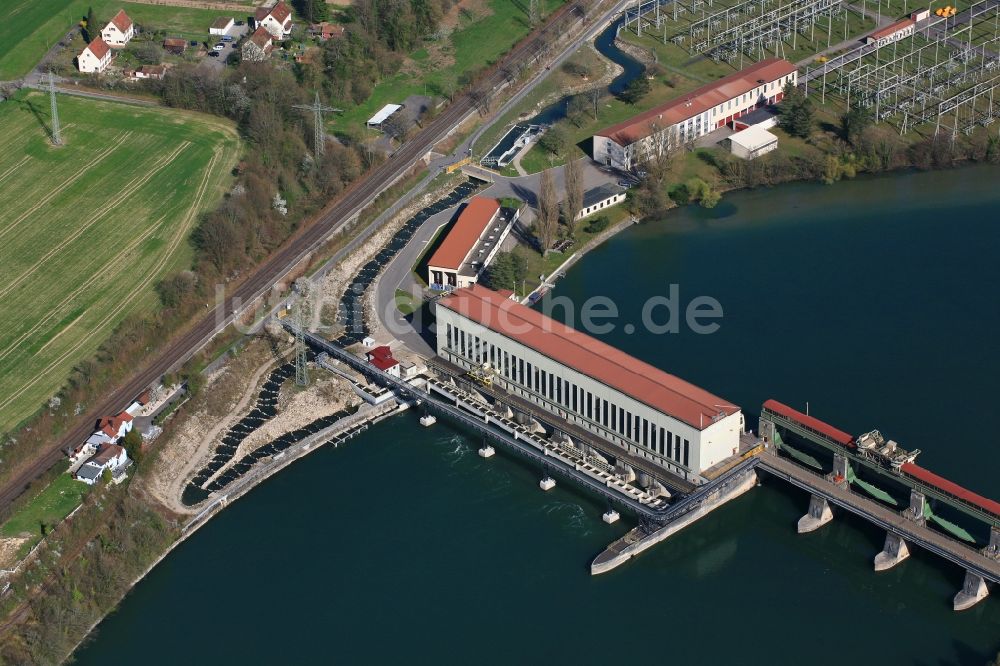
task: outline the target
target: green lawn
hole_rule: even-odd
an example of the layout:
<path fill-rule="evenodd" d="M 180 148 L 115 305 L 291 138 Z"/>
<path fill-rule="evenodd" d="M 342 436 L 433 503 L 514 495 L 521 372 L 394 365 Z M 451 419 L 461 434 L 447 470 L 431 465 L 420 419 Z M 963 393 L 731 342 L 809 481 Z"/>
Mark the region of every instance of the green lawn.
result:
<path fill-rule="evenodd" d="M 49 143 L 49 102 L 43 93 L 23 94 L 0 106 L 0 125 L 7 130 L 0 140 L 0 300 L 5 306 L 0 312 L 0 433 L 12 428 L 35 411 L 60 389 L 74 365 L 94 352 L 118 322 L 134 312 L 148 312 L 157 302 L 153 288 L 159 276 L 190 263 L 189 235 L 201 212 L 213 206 L 231 182 L 230 170 L 238 159 L 239 141 L 231 124 L 213 117 L 164 109 L 145 108 L 59 95 L 64 145 L 56 148 Z"/>
<path fill-rule="evenodd" d="M 152 5 L 112 0 L 4 0 L 0 5 L 0 80 L 14 79 L 28 73 L 39 61 L 48 49 L 84 17 L 89 7 L 93 8 L 98 21 L 105 24 L 120 9 L 124 9 L 136 24 L 149 28 L 166 30 L 191 39 L 207 39 L 210 24 L 217 16 L 234 16 L 234 12 L 228 11 Z"/>
<path fill-rule="evenodd" d="M 504 0 L 488 0 L 489 14 L 460 24 L 446 39 L 447 43 L 441 45 L 442 52 L 450 58 L 451 64 L 442 68 L 428 58 L 427 48 L 422 47 L 413 53 L 408 71 L 403 71 L 380 82 L 366 102 L 356 106 L 340 100 L 340 104 L 346 112 L 330 121 L 331 128 L 336 131 L 358 130 L 379 109 L 389 103 L 401 103 L 407 96 L 415 94 L 434 94 L 436 84 L 447 79 L 456 80 L 464 72 L 496 61 L 531 30 L 524 10 L 527 4 Z M 542 0 L 543 7 L 549 12 L 561 5 L 566 0 Z"/>
<path fill-rule="evenodd" d="M 69 474 L 62 473 L 0 527 L 0 537 L 14 537 L 31 535 L 32 539 L 22 547 L 23 553 L 31 549 L 42 537 L 41 525 L 43 524 L 50 528 L 63 519 L 79 505 L 90 486 L 71 478 Z"/>

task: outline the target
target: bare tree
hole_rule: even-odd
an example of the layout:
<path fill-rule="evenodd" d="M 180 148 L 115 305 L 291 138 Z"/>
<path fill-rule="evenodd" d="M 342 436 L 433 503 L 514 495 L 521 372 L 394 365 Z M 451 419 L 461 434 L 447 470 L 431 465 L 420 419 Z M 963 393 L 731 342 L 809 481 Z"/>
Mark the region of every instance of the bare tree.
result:
<path fill-rule="evenodd" d="M 580 160 L 569 159 L 564 168 L 565 194 L 563 217 L 571 233 L 576 215 L 583 209 L 584 189 L 583 174 Z"/>
<path fill-rule="evenodd" d="M 550 250 L 555 240 L 558 229 L 558 215 L 559 211 L 558 200 L 551 170 L 546 170 L 541 173 L 536 210 L 536 233 L 542 247 L 543 256 Z"/>
<path fill-rule="evenodd" d="M 601 91 L 600 87 L 594 87 L 586 93 L 590 101 L 593 108 L 593 113 L 595 122 L 598 118 L 598 104 L 601 97 Z"/>

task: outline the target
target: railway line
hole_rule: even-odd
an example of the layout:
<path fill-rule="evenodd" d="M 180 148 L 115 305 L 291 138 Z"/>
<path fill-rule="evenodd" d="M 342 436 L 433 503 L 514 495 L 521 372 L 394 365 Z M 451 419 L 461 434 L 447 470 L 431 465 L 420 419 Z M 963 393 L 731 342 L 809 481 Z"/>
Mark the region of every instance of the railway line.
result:
<path fill-rule="evenodd" d="M 222 301 L 174 337 L 133 376 L 109 392 L 74 423 L 58 441 L 46 444 L 35 460 L 4 483 L 0 491 L 0 515 L 35 481 L 63 457 L 63 450 L 85 439 L 92 432 L 95 421 L 103 414 L 115 412 L 164 374 L 182 363 L 234 320 L 240 309 L 264 295 L 296 265 L 409 170 L 426 153 L 507 84 L 511 83 L 511 65 L 538 58 L 567 31 L 568 26 L 586 16 L 586 2 L 566 3 L 474 82 L 465 93 L 455 98 L 442 113 L 380 164 L 353 184 L 262 263 Z"/>

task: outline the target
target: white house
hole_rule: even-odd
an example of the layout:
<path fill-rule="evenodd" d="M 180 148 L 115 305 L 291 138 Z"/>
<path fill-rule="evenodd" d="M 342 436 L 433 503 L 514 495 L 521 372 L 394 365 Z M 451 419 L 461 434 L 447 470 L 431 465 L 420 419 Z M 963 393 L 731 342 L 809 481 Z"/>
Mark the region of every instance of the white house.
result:
<path fill-rule="evenodd" d="M 101 38 L 110 46 L 114 48 L 120 48 L 125 46 L 134 36 L 134 26 L 133 22 L 124 10 L 120 10 L 112 20 L 105 26 L 101 32 Z"/>
<path fill-rule="evenodd" d="M 133 424 L 133 416 L 126 411 L 124 411 L 115 416 L 106 416 L 99 419 L 97 423 L 97 432 L 102 432 L 114 441 L 127 433 L 132 430 Z"/>
<path fill-rule="evenodd" d="M 784 59 L 770 58 L 706 85 L 662 105 L 655 107 L 621 123 L 604 129 L 593 137 L 593 159 L 601 164 L 624 170 L 632 169 L 652 155 L 674 150 L 763 106 L 781 102 L 785 85 L 797 83 L 797 67 L 792 63 Z"/>
<path fill-rule="evenodd" d="M 92 486 L 99 479 L 105 470 L 110 470 L 113 474 L 127 464 L 129 460 L 124 448 L 116 444 L 106 444 L 98 452 L 78 469 L 75 475 L 76 479 Z"/>
<path fill-rule="evenodd" d="M 78 70 L 84 73 L 95 73 L 99 74 L 105 71 L 112 59 L 111 47 L 101 38 L 99 37 L 90 42 L 77 58 Z"/>
<path fill-rule="evenodd" d="M 293 27 L 290 8 L 282 1 L 280 1 L 271 8 L 264 7 L 258 8 L 255 13 L 255 18 L 257 25 L 266 29 L 276 41 L 286 39 L 290 36 Z"/>
<path fill-rule="evenodd" d="M 250 62 L 263 62 L 268 58 L 273 48 L 273 43 L 271 34 L 263 27 L 258 27 L 252 35 L 243 42 L 241 50 L 242 60 Z"/>

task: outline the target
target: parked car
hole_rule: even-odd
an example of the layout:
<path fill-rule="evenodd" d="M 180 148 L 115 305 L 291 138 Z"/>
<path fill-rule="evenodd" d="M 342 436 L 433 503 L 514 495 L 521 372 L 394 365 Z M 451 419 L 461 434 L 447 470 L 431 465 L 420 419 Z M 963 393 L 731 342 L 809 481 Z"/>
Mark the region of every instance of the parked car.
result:
<path fill-rule="evenodd" d="M 221 41 L 224 42 L 232 42 L 235 38 L 229 35 L 225 35 L 221 37 Z"/>
<path fill-rule="evenodd" d="M 241 20 L 235 22 L 235 26 L 244 26 L 245 24 L 245 22 Z"/>
<path fill-rule="evenodd" d="M 234 49 L 237 48 L 238 44 L 236 42 L 232 42 L 230 46 Z"/>
<path fill-rule="evenodd" d="M 210 52 L 209 51 L 208 56 L 213 57 L 220 57 L 220 53 L 218 51 L 214 51 L 214 50 Z"/>
<path fill-rule="evenodd" d="M 629 188 L 633 185 L 632 181 L 626 180 L 619 180 L 618 182 L 618 186 L 625 188 Z"/>
<path fill-rule="evenodd" d="M 213 49 L 215 51 L 220 51 L 224 50 L 225 46 L 225 44 L 221 42 L 214 44 Z"/>
<path fill-rule="evenodd" d="M 196 47 L 199 45 L 199 42 L 194 40 L 190 40 L 192 41 L 189 41 L 189 46 Z"/>

